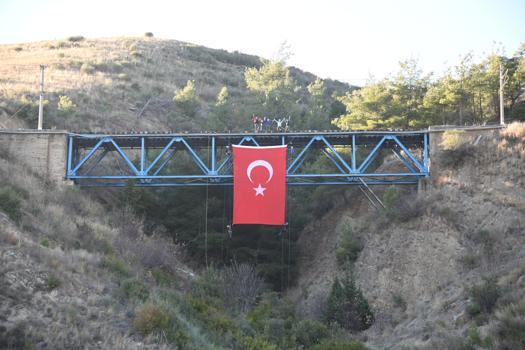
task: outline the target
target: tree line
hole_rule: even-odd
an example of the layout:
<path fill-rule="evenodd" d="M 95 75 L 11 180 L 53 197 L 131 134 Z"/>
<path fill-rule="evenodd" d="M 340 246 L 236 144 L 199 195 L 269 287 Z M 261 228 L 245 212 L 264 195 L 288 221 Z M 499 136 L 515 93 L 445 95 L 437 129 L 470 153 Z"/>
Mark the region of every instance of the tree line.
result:
<path fill-rule="evenodd" d="M 361 88 L 351 86 L 345 91 L 318 78 L 312 81 L 297 81 L 284 60 L 264 61 L 258 67 L 247 67 L 244 72 L 244 85 L 251 94 L 242 101 L 230 95 L 227 86 L 220 89 L 216 102 L 210 109 L 210 114 L 206 122 L 208 127 L 214 130 L 250 130 L 249 117 L 253 114 L 271 118 L 291 116 L 291 130 L 324 130 L 337 128 L 345 130 L 396 129 L 413 129 L 445 124 L 464 125 L 475 125 L 497 122 L 499 118 L 499 93 L 500 67 L 505 74 L 504 99 L 505 113 L 508 118 L 518 120 L 525 119 L 525 41 L 512 56 L 507 57 L 497 51 L 486 55 L 478 62 L 472 53 L 463 56 L 456 65 L 450 67 L 439 76 L 423 72 L 417 60 L 411 59 L 400 62 L 398 71 L 383 79 L 370 81 Z M 190 116 L 195 114 L 187 109 L 196 108 L 197 104 L 193 103 L 195 84 L 191 81 L 178 92 L 174 99 Z"/>
<path fill-rule="evenodd" d="M 434 78 L 432 73 L 424 74 L 417 61 L 412 59 L 401 62 L 398 72 L 382 80 L 370 82 L 362 88 L 345 94 L 340 99 L 346 109 L 345 113 L 333 120 L 333 124 L 342 129 L 365 129 L 409 129 L 448 124 L 463 125 L 482 124 L 499 121 L 499 88 L 500 66 L 506 77 L 506 83 L 504 87 L 504 95 L 505 115 L 511 119 L 525 119 L 525 41 L 512 57 L 506 57 L 497 53 L 491 53 L 478 62 L 474 62 L 474 55 L 470 53 L 461 58 L 458 64 L 448 69 L 442 76 Z"/>

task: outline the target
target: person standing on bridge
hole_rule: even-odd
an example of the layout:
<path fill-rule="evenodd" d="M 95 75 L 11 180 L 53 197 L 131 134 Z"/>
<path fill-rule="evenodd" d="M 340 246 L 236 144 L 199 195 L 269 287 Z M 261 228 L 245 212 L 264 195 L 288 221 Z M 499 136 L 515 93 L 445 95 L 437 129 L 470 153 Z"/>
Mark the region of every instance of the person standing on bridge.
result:
<path fill-rule="evenodd" d="M 281 118 L 279 119 L 273 119 L 273 121 L 276 125 L 276 128 L 278 132 L 282 132 L 283 130 L 283 124 L 285 120 L 285 118 Z"/>
<path fill-rule="evenodd" d="M 283 121 L 285 122 L 284 127 L 284 132 L 288 132 L 289 131 L 289 127 L 291 118 L 291 116 L 289 116 Z"/>
<path fill-rule="evenodd" d="M 252 114 L 252 121 L 254 128 L 254 132 L 258 132 L 258 121 L 259 123 L 258 119 L 260 119 L 254 114 Z"/>
<path fill-rule="evenodd" d="M 264 126 L 264 130 L 265 132 L 269 132 L 271 131 L 272 121 L 272 120 L 266 117 L 265 116 L 263 124 Z"/>

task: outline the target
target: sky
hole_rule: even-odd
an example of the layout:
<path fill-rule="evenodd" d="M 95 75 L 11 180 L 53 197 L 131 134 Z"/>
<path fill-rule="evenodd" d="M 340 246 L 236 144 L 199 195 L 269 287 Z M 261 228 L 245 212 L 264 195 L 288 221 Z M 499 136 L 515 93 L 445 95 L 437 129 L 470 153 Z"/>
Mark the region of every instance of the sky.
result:
<path fill-rule="evenodd" d="M 157 38 L 174 39 L 231 51 L 235 50 L 268 58 L 277 58 L 280 46 L 286 42 L 290 56 L 287 63 L 325 78 L 335 79 L 357 85 L 364 85 L 370 77 L 379 79 L 397 71 L 399 62 L 408 59 L 417 59 L 425 72 L 441 73 L 449 66 L 456 64 L 461 56 L 471 52 L 478 57 L 502 47 L 509 56 L 525 41 L 525 0 L 328 0 L 306 1 L 266 0 L 262 1 L 204 0 L 165 1 L 157 0 L 140 1 L 128 0 L 0 0 L 0 43 L 19 43 L 33 41 L 61 39 L 74 35 L 82 35 L 89 38 L 123 36 L 142 36 L 146 32 L 152 32 Z"/>

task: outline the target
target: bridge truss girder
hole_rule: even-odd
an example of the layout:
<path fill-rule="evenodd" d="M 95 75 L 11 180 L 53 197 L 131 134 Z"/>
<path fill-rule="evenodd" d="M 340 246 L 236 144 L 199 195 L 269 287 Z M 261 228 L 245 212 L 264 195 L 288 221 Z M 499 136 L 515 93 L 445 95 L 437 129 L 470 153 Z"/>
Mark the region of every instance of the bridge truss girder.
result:
<path fill-rule="evenodd" d="M 233 185 L 231 145 L 251 144 L 257 146 L 288 144 L 287 184 L 292 186 L 305 185 L 361 185 L 415 184 L 421 178 L 429 176 L 428 133 L 424 132 L 353 132 L 234 134 L 141 134 L 107 135 L 73 134 L 69 135 L 66 178 L 84 186 L 182 186 Z M 402 166 L 402 170 L 394 172 L 383 171 L 379 168 L 372 169 L 371 165 L 385 149 L 390 150 Z M 303 165 L 315 151 L 325 156 L 335 170 L 329 173 L 320 173 L 304 170 Z M 175 168 L 170 166 L 176 153 L 186 153 L 194 163 L 195 171 L 190 174 L 177 173 Z M 118 161 L 101 166 L 101 164 L 110 155 L 117 155 Z M 112 174 L 111 168 L 118 166 L 121 170 L 121 174 Z"/>

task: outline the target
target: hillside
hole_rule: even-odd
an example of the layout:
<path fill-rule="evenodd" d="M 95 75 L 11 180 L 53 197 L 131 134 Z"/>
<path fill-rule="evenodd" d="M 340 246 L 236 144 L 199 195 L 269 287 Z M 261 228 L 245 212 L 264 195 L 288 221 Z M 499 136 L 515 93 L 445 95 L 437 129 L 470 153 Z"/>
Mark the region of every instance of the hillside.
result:
<path fill-rule="evenodd" d="M 1 349 L 72 349 L 76 348 L 133 349 L 158 349 L 158 345 L 144 346 L 144 340 L 130 337 L 129 332 L 133 323 L 132 313 L 135 307 L 130 297 L 132 292 L 143 285 L 136 282 L 136 276 L 144 276 L 144 267 L 163 269 L 183 279 L 190 278 L 177 258 L 170 243 L 143 236 L 141 224 L 130 211 L 111 212 L 75 188 L 61 187 L 48 183 L 3 152 L 0 156 L 1 171 L 0 202 L 0 343 Z M 150 252 L 143 254 L 129 246 L 119 242 L 132 242 L 139 237 Z M 160 256 L 143 263 L 148 257 L 144 254 L 154 254 Z M 154 281 L 151 277 L 144 282 L 152 285 L 150 291 L 155 287 Z M 23 177 L 12 176 L 21 172 L 25 173 Z"/>
<path fill-rule="evenodd" d="M 339 328 L 330 328 L 319 322 L 305 320 L 297 316 L 291 304 L 270 290 L 253 266 L 244 263 L 193 270 L 186 264 L 202 265 L 187 256 L 185 247 L 176 244 L 161 231 L 149 228 L 139 216 L 127 206 L 113 206 L 99 197 L 74 187 L 60 186 L 48 182 L 17 161 L 12 155 L 2 152 L 0 156 L 0 304 L 0 349 L 14 350 L 31 349 L 193 349 L 248 349 L 252 350 L 303 349 L 323 350 L 333 347 L 356 350 L 367 350 L 362 344 Z"/>
<path fill-rule="evenodd" d="M 362 335 L 371 347 L 399 349 L 472 349 L 476 348 L 517 349 L 524 346 L 525 249 L 525 147 L 525 125 L 513 123 L 499 137 L 482 139 L 477 145 L 466 145 L 469 153 L 463 153 L 463 146 L 452 152 L 434 155 L 433 176 L 427 190 L 419 194 L 399 192 L 384 213 L 376 212 L 365 202 L 358 200 L 349 205 L 341 201 L 338 206 L 319 221 L 310 224 L 301 235 L 298 244 L 300 257 L 298 286 L 288 293 L 297 302 L 297 310 L 305 317 L 319 319 L 325 306 L 331 284 L 337 276 L 341 277 L 349 268 L 353 270 L 356 280 L 375 311 L 375 324 Z M 352 266 L 338 264 L 337 256 L 347 249 L 358 251 L 358 257 L 353 259 Z M 382 189 L 377 192 L 385 195 L 388 189 Z"/>
<path fill-rule="evenodd" d="M 525 213 L 523 174 L 525 170 L 525 126 L 514 123 L 499 136 L 484 138 L 475 145 L 466 144 L 467 154 L 459 148 L 444 156 L 435 156 L 434 175 L 425 192 L 417 194 L 384 188 L 378 191 L 388 198 L 385 212 L 374 212 L 353 190 L 333 195 L 333 208 L 318 220 L 314 217 L 299 236 L 297 286 L 287 291 L 289 301 L 271 293 L 260 294 L 267 288 L 248 265 L 237 265 L 194 272 L 185 263 L 195 264 L 186 254 L 185 248 L 174 244 L 160 232 L 153 231 L 127 207 L 110 206 L 88 192 L 47 183 L 8 154 L 0 153 L 0 284 L 0 349 L 67 349 L 83 347 L 96 349 L 366 349 L 354 339 L 364 341 L 369 349 L 517 349 L 523 346 Z M 328 327 L 315 320 L 323 321 L 328 295 L 335 277 L 342 278 L 352 270 L 355 280 L 372 307 L 375 321 L 369 329 L 357 332 Z M 24 177 L 13 176 L 24 172 Z"/>
<path fill-rule="evenodd" d="M 39 65 L 46 65 L 45 78 L 46 103 L 44 128 L 52 128 L 91 132 L 126 131 L 202 131 L 207 129 L 240 131 L 251 130 L 250 118 L 253 113 L 274 118 L 262 103 L 259 95 L 247 89 L 244 77 L 245 70 L 250 67 L 260 67 L 263 61 L 259 57 L 239 53 L 213 49 L 173 40 L 163 40 L 152 38 L 129 38 L 85 39 L 80 36 L 62 40 L 13 45 L 0 45 L 0 126 L 7 128 L 35 127 L 38 113 Z M 296 109 L 288 111 L 296 120 L 296 126 L 307 127 L 301 120 L 305 115 L 309 97 L 307 86 L 316 80 L 315 75 L 291 67 L 290 72 L 295 84 L 293 93 Z M 173 98 L 176 93 L 185 87 L 188 81 L 194 81 L 196 93 L 194 106 L 189 110 L 180 104 L 174 103 Z M 336 81 L 324 80 L 324 97 L 329 108 L 334 102 L 332 94 L 342 95 L 353 87 Z M 227 115 L 224 122 L 219 124 L 213 119 L 218 95 L 225 86 L 228 92 L 228 100 L 223 109 Z M 60 96 L 67 96 L 72 105 L 59 108 Z"/>
<path fill-rule="evenodd" d="M 287 197 L 288 229 L 252 225 L 236 226 L 232 235 L 227 235 L 226 226 L 231 220 L 232 193 L 226 187 L 84 189 L 50 182 L 18 161 L 16 155 L 0 148 L 0 349 L 188 349 L 285 350 L 448 349 L 525 349 L 525 181 L 525 124 L 516 122 L 496 134 L 472 141 L 452 131 L 449 149 L 431 149 L 432 175 L 423 192 L 413 188 L 375 187 L 387 207 L 374 211 L 357 188 L 325 187 L 289 188 Z M 131 131 L 251 131 L 250 116 L 292 116 L 292 129 L 333 129 L 332 120 L 345 114 L 345 107 L 357 106 L 352 87 L 336 81 L 322 80 L 299 69 L 237 52 L 211 49 L 187 43 L 146 37 L 98 39 L 71 37 L 65 40 L 0 46 L 0 128 L 35 127 L 37 115 L 39 64 L 46 64 L 45 128 L 92 132 Z M 329 169 L 328 158 L 311 156 L 302 166 L 311 169 Z M 393 159 L 382 154 L 374 166 L 395 171 Z M 386 118 L 374 108 L 385 105 L 364 99 L 363 104 L 373 110 L 360 112 Z M 418 127 L 441 116 L 425 109 L 425 118 L 418 119 Z M 183 156 L 176 159 L 183 169 L 190 162 Z M 395 106 L 395 115 L 405 113 L 403 107 Z M 369 97 L 367 88 L 359 90 Z"/>

